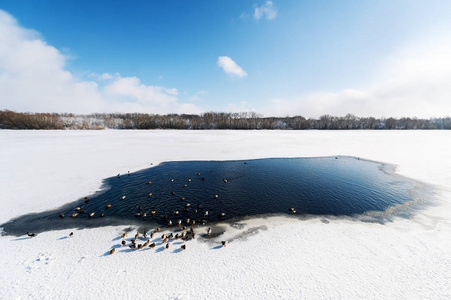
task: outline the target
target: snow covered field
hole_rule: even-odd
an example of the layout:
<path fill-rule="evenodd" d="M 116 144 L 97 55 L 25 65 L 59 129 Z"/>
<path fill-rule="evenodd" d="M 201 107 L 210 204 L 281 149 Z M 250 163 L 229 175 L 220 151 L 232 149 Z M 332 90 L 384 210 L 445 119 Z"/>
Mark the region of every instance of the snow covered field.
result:
<path fill-rule="evenodd" d="M 218 243 L 206 243 L 197 239 L 188 243 L 186 251 L 174 253 L 175 248 L 159 252 L 152 250 L 125 252 L 118 251 L 113 255 L 104 255 L 116 244 L 125 226 L 74 230 L 74 237 L 68 239 L 69 230 L 46 232 L 36 238 L 0 236 L 0 299 L 90 299 L 95 298 L 200 299 L 357 299 L 362 298 L 391 299 L 451 299 L 451 131 L 112 131 L 101 131 L 0 131 L 0 224 L 23 214 L 51 209 L 85 196 L 99 189 L 102 179 L 121 173 L 138 170 L 163 161 L 180 160 L 221 160 L 275 157 L 301 157 L 349 155 L 398 165 L 397 173 L 435 185 L 438 199 L 410 220 L 400 219 L 384 225 L 343 220 L 331 220 L 327 225 L 317 218 L 304 221 L 287 217 L 277 217 L 247 221 L 243 229 L 229 228 L 225 237 L 218 237 L 216 241 L 238 237 L 225 248 L 217 248 Z"/>

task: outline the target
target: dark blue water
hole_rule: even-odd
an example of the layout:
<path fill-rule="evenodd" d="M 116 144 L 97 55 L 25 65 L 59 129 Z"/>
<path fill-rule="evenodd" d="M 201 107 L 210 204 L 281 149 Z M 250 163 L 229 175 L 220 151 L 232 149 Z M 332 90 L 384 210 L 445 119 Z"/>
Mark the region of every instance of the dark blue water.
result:
<path fill-rule="evenodd" d="M 93 227 L 130 224 L 166 226 L 171 220 L 175 226 L 178 220 L 182 220 L 182 224 L 186 224 L 186 219 L 197 220 L 197 224 L 207 224 L 220 221 L 235 220 L 249 216 L 273 214 L 290 214 L 289 208 L 294 208 L 297 215 L 353 216 L 378 211 L 383 212 L 388 208 L 419 199 L 418 182 L 392 174 L 392 167 L 373 162 L 350 157 L 325 157 L 317 158 L 262 159 L 243 161 L 203 161 L 169 162 L 139 172 L 104 179 L 104 191 L 91 195 L 83 195 L 79 200 L 52 211 L 23 216 L 2 225 L 4 233 L 18 235 L 28 231 L 38 232 L 55 229 Z M 70 217 L 77 206 L 86 213 L 80 213 L 74 218 Z M 83 200 L 85 196 L 90 197 L 88 204 Z M 64 213 L 64 219 L 58 216 Z M 94 216 L 88 217 L 94 211 Z M 108 203 L 111 207 L 105 208 Z"/>

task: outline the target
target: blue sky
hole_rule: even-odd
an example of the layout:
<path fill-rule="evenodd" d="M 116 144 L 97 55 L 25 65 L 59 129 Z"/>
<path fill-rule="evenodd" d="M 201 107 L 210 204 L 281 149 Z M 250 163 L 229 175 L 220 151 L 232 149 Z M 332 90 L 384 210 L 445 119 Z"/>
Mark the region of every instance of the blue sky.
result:
<path fill-rule="evenodd" d="M 450 74 L 450 1 L 74 1 L 18 1 L 0 1 L 1 14 L 0 23 L 3 35 L 0 51 L 0 93 L 7 96 L 0 100 L 0 108 L 22 111 L 127 112 L 135 111 L 152 113 L 222 111 L 255 111 L 268 115 L 302 115 L 315 118 L 323 114 L 342 115 L 348 113 L 379 116 L 440 116 L 450 110 L 450 92 L 444 81 Z M 36 50 L 22 44 L 39 40 Z M 29 94 L 23 91 L 24 86 L 28 86 Z M 22 66 L 28 60 L 30 65 Z"/>

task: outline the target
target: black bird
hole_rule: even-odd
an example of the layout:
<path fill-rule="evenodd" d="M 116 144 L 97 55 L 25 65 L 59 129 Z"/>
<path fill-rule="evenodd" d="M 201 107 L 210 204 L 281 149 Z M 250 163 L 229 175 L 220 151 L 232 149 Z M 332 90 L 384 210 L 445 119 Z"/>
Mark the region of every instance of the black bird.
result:
<path fill-rule="evenodd" d="M 120 178 L 120 174 L 117 174 L 117 178 Z"/>
<path fill-rule="evenodd" d="M 182 245 L 181 248 L 182 251 L 186 249 L 186 245 Z"/>
<path fill-rule="evenodd" d="M 70 232 L 69 237 L 72 237 L 73 236 L 73 232 Z"/>
<path fill-rule="evenodd" d="M 165 248 L 168 249 L 169 249 L 169 244 L 170 243 L 166 244 Z"/>
<path fill-rule="evenodd" d="M 29 232 L 27 232 L 27 235 L 30 237 L 36 237 L 37 235 L 37 234 Z"/>
<path fill-rule="evenodd" d="M 226 247 L 226 246 L 228 242 L 229 241 L 221 241 L 222 246 L 225 247 Z"/>

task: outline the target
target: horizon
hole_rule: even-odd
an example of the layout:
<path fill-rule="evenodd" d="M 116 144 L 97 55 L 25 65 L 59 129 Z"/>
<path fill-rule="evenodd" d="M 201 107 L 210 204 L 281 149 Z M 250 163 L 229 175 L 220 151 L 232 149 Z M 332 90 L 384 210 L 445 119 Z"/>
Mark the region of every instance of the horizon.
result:
<path fill-rule="evenodd" d="M 342 116 L 350 114 L 360 117 L 388 116 L 395 118 L 439 118 L 449 116 L 451 109 L 451 88 L 448 81 L 451 76 L 451 19 L 446 15 L 451 7 L 450 1 L 393 1 L 335 3 L 331 1 L 312 3 L 305 1 L 248 1 L 222 2 L 198 1 L 190 4 L 183 1 L 134 3 L 90 1 L 63 2 L 51 1 L 33 3 L 26 1 L 0 1 L 0 109 L 22 112 L 46 112 L 84 114 L 104 113 L 197 114 L 212 112 L 255 112 L 267 117 L 302 116 L 306 118 L 318 118 L 323 115 Z"/>

